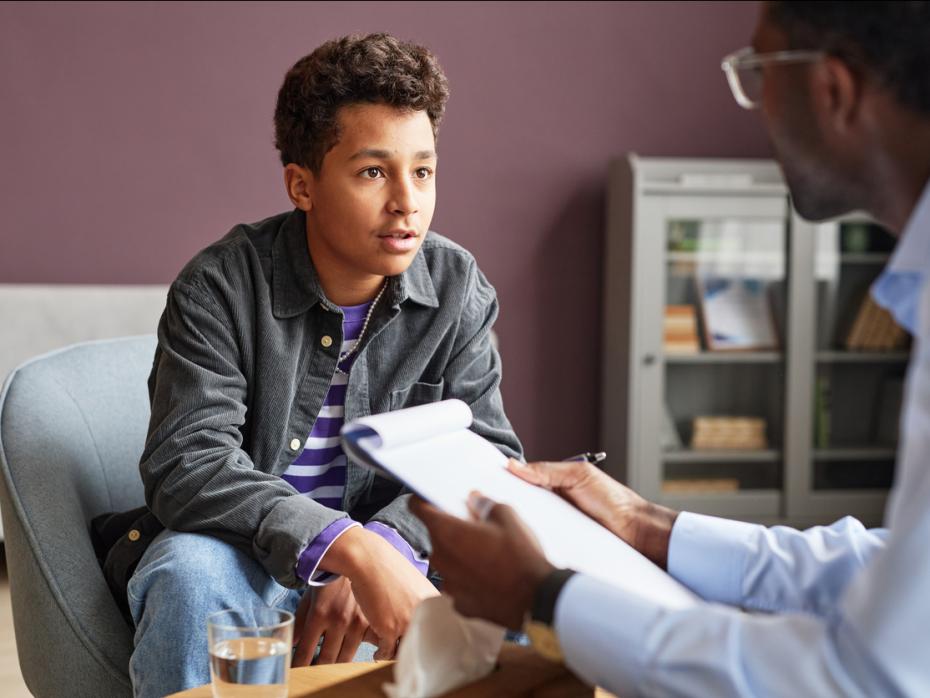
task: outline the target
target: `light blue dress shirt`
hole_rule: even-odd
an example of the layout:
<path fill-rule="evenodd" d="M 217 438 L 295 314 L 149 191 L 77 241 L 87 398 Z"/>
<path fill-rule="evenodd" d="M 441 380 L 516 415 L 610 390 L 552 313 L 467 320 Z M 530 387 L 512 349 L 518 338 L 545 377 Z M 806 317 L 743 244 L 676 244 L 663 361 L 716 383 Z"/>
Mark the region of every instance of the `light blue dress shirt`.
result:
<path fill-rule="evenodd" d="M 884 529 L 867 530 L 853 517 L 802 532 L 785 527 L 771 528 L 688 513 L 680 514 L 671 534 L 668 571 L 706 601 L 688 609 L 671 610 L 581 574 L 572 577 L 559 595 L 554 622 L 568 665 L 583 678 L 627 698 L 634 696 L 930 696 L 930 297 L 930 285 L 923 283 L 930 270 L 930 187 L 928 183 L 885 271 L 873 285 L 872 293 L 915 337 L 906 385 L 896 477 L 887 508 Z"/>

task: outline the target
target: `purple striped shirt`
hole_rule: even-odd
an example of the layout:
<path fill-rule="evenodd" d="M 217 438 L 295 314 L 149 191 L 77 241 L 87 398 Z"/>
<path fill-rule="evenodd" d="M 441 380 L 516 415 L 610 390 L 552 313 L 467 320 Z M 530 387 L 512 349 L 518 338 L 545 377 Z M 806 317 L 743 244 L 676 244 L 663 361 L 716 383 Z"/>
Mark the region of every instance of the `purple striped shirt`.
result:
<path fill-rule="evenodd" d="M 338 437 L 344 420 L 344 408 L 348 377 L 338 371 L 334 376 L 320 412 L 305 443 L 304 449 L 282 475 L 299 493 L 333 509 L 342 509 L 346 478 L 347 461 Z M 348 529 L 360 525 L 349 518 L 344 518 L 333 523 L 321 532 L 300 555 L 297 567 L 298 575 L 312 585 L 324 584 L 335 579 L 335 575 L 316 570 L 319 562 L 338 537 Z M 383 537 L 425 575 L 428 568 L 428 562 L 416 554 L 409 545 L 392 527 L 376 522 L 369 522 L 364 527 Z M 359 337 L 371 303 L 358 306 L 342 307 L 344 315 L 342 353 L 351 350 Z M 340 364 L 340 369 L 349 372 L 355 355 Z"/>

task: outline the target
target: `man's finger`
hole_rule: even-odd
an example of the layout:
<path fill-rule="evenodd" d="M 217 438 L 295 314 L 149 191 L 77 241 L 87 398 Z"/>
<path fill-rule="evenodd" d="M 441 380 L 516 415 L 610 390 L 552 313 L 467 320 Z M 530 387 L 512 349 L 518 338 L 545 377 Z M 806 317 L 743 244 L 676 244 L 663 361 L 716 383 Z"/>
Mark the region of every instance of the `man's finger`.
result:
<path fill-rule="evenodd" d="M 576 482 L 587 464 L 582 461 L 540 462 L 523 463 L 512 458 L 507 465 L 508 470 L 522 479 L 531 483 L 551 490 L 568 487 Z"/>
<path fill-rule="evenodd" d="M 468 495 L 467 504 L 468 508 L 474 518 L 480 521 L 484 521 L 488 519 L 490 512 L 496 507 L 496 501 L 484 496 L 479 492 L 473 491 Z"/>

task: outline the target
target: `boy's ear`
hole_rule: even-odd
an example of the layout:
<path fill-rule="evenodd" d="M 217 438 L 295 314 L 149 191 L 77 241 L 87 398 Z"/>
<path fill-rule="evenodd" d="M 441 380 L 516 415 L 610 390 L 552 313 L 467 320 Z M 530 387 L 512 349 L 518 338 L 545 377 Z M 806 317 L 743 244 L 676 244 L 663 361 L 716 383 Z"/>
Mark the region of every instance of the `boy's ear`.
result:
<path fill-rule="evenodd" d="M 312 209 L 313 175 L 310 170 L 294 163 L 290 163 L 284 167 L 284 177 L 287 194 L 294 206 L 308 213 Z"/>

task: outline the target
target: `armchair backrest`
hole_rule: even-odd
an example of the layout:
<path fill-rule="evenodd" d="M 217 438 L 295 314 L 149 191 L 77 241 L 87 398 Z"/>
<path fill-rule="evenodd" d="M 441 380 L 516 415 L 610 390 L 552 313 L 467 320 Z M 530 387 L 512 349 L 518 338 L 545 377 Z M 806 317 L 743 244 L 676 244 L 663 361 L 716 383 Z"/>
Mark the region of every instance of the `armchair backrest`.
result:
<path fill-rule="evenodd" d="M 37 696 L 131 696 L 127 665 L 132 648 L 132 632 L 119 613 L 98 566 L 89 535 L 89 520 L 100 513 L 129 509 L 145 503 L 138 466 L 150 414 L 146 382 L 152 365 L 156 338 L 147 336 L 81 343 L 35 358 L 11 372 L 0 394 L 0 498 L 19 662 L 28 687 Z"/>

